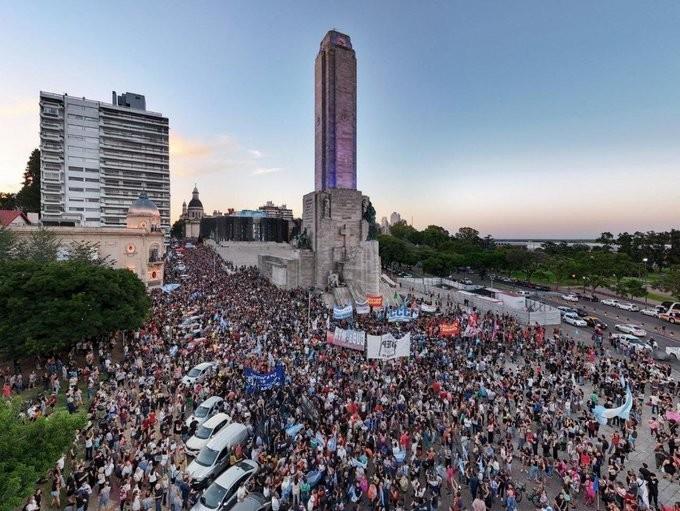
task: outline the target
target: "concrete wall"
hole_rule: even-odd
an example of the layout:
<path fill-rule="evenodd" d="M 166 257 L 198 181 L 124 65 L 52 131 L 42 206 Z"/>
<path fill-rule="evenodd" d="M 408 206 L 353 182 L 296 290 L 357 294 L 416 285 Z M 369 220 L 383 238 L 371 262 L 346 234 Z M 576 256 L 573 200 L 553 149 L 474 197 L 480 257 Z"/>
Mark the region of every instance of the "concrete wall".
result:
<path fill-rule="evenodd" d="M 285 257 L 275 255 L 261 254 L 258 257 L 258 268 L 261 274 L 277 286 L 285 289 L 306 288 L 312 287 L 313 269 L 313 265 L 314 261 L 313 254 L 310 250 L 295 250 L 289 256 Z"/>
<path fill-rule="evenodd" d="M 258 266 L 258 255 L 268 255 L 286 258 L 291 258 L 295 250 L 288 243 L 262 242 L 222 242 L 218 245 L 212 240 L 205 239 L 205 243 L 213 247 L 216 251 L 225 261 L 229 261 L 238 266 Z"/>
<path fill-rule="evenodd" d="M 551 306 L 532 300 L 527 300 L 528 308 L 520 309 L 507 306 L 499 300 L 490 299 L 469 292 L 443 289 L 433 286 L 437 279 L 428 279 L 429 283 L 423 283 L 421 279 L 409 279 L 399 278 L 403 290 L 410 290 L 428 295 L 432 293 L 441 297 L 449 297 L 454 303 L 461 304 L 467 299 L 469 304 L 483 312 L 490 311 L 499 314 L 507 314 L 514 317 L 522 324 L 559 325 L 561 321 L 559 310 Z"/>

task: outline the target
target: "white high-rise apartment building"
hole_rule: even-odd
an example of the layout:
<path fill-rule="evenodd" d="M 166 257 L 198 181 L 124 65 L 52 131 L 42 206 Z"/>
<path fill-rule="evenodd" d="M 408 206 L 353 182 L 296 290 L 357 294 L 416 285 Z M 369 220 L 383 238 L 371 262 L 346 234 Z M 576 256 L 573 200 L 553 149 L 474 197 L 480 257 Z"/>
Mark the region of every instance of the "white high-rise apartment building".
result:
<path fill-rule="evenodd" d="M 90 227 L 114 226 L 125 227 L 127 209 L 144 191 L 161 212 L 161 226 L 168 234 L 170 227 L 170 200 L 168 118 L 159 113 L 147 111 L 144 96 L 128 92 L 117 97 L 114 91 L 112 104 L 41 91 L 40 98 L 41 202 L 41 218 L 44 225 L 72 225 Z"/>

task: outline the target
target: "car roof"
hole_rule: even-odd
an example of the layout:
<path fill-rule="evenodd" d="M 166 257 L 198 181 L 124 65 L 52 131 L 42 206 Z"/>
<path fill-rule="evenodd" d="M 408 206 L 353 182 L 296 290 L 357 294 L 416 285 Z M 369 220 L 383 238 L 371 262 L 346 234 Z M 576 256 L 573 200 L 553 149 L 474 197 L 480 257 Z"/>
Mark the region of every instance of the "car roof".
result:
<path fill-rule="evenodd" d="M 252 460 L 244 459 L 232 466 L 219 476 L 215 481 L 215 483 L 224 488 L 229 488 L 241 477 L 247 472 L 259 468 L 258 464 Z"/>
<path fill-rule="evenodd" d="M 220 431 L 217 435 L 212 438 L 207 445 L 208 448 L 215 450 L 220 450 L 226 446 L 232 440 L 234 436 L 239 436 L 243 435 L 247 436 L 247 430 L 246 426 L 240 423 L 231 423 Z"/>
<path fill-rule="evenodd" d="M 196 369 L 202 370 L 212 366 L 213 364 L 213 362 L 204 362 L 200 363 L 193 367 Z"/>
<path fill-rule="evenodd" d="M 210 407 L 219 402 L 223 401 L 223 398 L 219 396 L 211 396 L 203 401 L 199 406 L 208 406 Z"/>
<path fill-rule="evenodd" d="M 257 511 L 270 500 L 265 497 L 260 493 L 249 493 L 246 497 L 242 502 L 236 504 L 230 511 Z"/>
<path fill-rule="evenodd" d="M 211 417 L 206 421 L 203 424 L 204 427 L 212 429 L 213 428 L 222 422 L 229 419 L 229 417 L 226 413 L 220 412 Z"/>

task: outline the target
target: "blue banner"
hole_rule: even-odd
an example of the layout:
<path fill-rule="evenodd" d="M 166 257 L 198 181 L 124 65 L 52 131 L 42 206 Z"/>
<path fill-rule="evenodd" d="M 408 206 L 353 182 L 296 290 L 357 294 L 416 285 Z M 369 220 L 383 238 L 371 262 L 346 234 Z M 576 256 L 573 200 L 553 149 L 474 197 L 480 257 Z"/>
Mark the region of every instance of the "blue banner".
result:
<path fill-rule="evenodd" d="M 351 304 L 344 307 L 334 306 L 333 315 L 334 319 L 339 320 L 347 319 L 353 317 L 353 308 Z"/>
<path fill-rule="evenodd" d="M 275 370 L 269 373 L 259 373 L 249 368 L 244 369 L 244 375 L 246 382 L 246 392 L 250 393 L 264 390 L 268 390 L 276 386 L 282 386 L 285 382 L 285 373 L 283 365 L 277 364 Z"/>
<path fill-rule="evenodd" d="M 399 307 L 388 311 L 387 316 L 388 322 L 407 322 L 418 318 L 418 312 L 419 311 L 407 308 L 404 304 Z"/>

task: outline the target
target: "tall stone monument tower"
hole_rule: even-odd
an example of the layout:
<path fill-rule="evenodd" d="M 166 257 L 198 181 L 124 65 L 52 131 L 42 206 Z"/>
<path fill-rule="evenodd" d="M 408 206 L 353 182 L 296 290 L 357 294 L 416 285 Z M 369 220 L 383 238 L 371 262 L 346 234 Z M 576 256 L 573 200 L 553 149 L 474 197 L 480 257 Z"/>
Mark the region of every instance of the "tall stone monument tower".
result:
<path fill-rule="evenodd" d="M 322 288 L 335 284 L 336 280 L 350 286 L 361 294 L 379 294 L 380 263 L 377 241 L 367 241 L 368 223 L 363 218 L 368 202 L 368 197 L 363 195 L 357 188 L 356 149 L 357 145 L 356 126 L 356 107 L 357 89 L 356 56 L 349 36 L 333 30 L 328 32 L 321 42 L 315 65 L 315 191 L 305 195 L 303 199 L 303 229 L 307 232 L 314 255 L 314 286 Z"/>
<path fill-rule="evenodd" d="M 349 36 L 330 30 L 321 42 L 320 49 L 315 61 L 315 191 L 339 188 L 356 190 L 357 185 L 356 158 L 357 139 L 356 134 L 357 90 L 356 67 L 356 57 Z"/>

